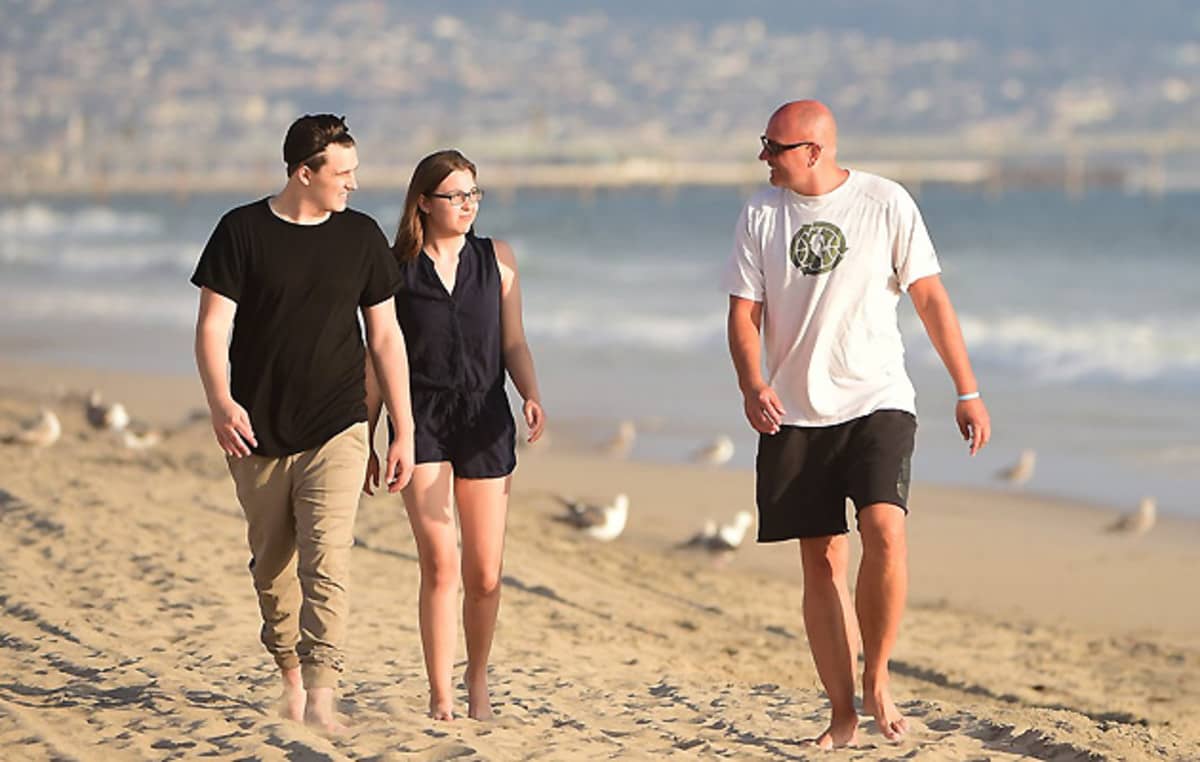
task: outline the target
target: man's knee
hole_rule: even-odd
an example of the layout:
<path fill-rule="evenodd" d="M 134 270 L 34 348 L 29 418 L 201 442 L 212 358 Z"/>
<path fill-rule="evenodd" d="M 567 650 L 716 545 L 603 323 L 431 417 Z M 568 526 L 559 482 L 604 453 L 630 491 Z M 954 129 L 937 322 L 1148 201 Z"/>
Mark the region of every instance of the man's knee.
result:
<path fill-rule="evenodd" d="M 295 574 L 296 548 L 292 547 L 289 552 L 282 550 L 277 550 L 259 555 L 252 556 L 248 564 L 248 568 L 255 583 L 255 587 L 261 591 L 274 587 L 281 577 L 294 578 Z"/>
<path fill-rule="evenodd" d="M 298 547 L 297 558 L 297 573 L 307 595 L 313 595 L 319 590 L 345 590 L 348 586 L 350 574 L 352 546 L 348 544 L 330 544 L 309 541 Z"/>
<path fill-rule="evenodd" d="M 865 507 L 859 514 L 859 526 L 864 552 L 891 557 L 903 557 L 906 553 L 906 527 L 904 510 L 898 506 L 885 503 L 877 503 Z"/>
<path fill-rule="evenodd" d="M 800 539 L 805 585 L 830 583 L 845 576 L 848 563 L 848 550 L 846 546 L 847 541 L 844 535 L 811 538 Z"/>

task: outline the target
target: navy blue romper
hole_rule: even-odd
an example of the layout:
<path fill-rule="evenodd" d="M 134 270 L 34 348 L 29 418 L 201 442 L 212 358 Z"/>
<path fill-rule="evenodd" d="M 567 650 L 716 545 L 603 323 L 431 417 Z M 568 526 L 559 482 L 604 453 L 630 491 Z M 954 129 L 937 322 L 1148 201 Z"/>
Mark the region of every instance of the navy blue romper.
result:
<path fill-rule="evenodd" d="M 515 469 L 515 426 L 505 388 L 505 370 L 501 337 L 501 279 L 492 241 L 469 232 L 460 253 L 454 289 L 448 293 L 429 256 L 422 251 L 410 262 L 399 264 L 402 278 L 395 300 L 398 320 L 407 344 L 415 435 L 415 463 L 450 462 L 458 478 L 496 478 L 508 475 Z"/>

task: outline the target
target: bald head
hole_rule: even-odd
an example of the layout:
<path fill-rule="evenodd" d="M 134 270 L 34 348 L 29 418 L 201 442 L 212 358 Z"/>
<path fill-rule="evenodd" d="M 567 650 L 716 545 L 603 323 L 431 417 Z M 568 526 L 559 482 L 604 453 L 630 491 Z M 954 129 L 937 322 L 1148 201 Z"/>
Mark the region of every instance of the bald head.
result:
<path fill-rule="evenodd" d="M 772 185 L 785 187 L 804 195 L 821 195 L 839 186 L 848 176 L 848 172 L 837 165 L 837 127 L 832 112 L 823 104 L 814 100 L 801 100 L 787 103 L 777 109 L 769 120 L 763 138 L 763 148 L 758 157 L 770 167 Z"/>
<path fill-rule="evenodd" d="M 835 151 L 837 143 L 837 128 L 835 119 L 830 109 L 817 100 L 800 100 L 787 103 L 778 108 L 772 116 L 770 122 L 782 130 L 785 134 L 797 136 L 796 139 L 810 140 L 821 145 L 825 152 L 831 156 Z"/>

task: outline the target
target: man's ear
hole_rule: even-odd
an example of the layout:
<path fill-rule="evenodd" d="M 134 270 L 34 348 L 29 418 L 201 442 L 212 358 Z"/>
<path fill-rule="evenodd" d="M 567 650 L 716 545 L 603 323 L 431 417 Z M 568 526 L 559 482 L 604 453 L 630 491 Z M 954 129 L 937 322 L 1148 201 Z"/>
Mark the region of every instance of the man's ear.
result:
<path fill-rule="evenodd" d="M 297 171 L 297 177 L 302 184 L 306 186 L 311 185 L 312 171 L 308 166 L 301 166 Z"/>

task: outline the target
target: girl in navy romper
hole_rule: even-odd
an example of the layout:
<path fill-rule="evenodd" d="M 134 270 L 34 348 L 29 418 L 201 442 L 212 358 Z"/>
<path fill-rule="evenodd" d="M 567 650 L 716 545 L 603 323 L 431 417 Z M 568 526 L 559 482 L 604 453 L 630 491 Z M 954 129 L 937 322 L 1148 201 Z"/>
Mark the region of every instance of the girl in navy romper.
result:
<path fill-rule="evenodd" d="M 523 400 L 522 410 L 532 443 L 541 436 L 545 421 L 531 355 L 524 334 L 516 260 L 507 242 L 474 236 L 473 227 L 483 193 L 476 184 L 476 166 L 457 151 L 447 150 L 425 157 L 413 171 L 394 247 L 403 278 L 396 296 L 396 313 L 407 344 L 415 435 L 415 470 L 402 495 L 417 544 L 421 572 L 419 616 L 426 670 L 430 685 L 430 715 L 436 719 L 453 719 L 452 671 L 457 640 L 455 607 L 460 563 L 454 508 L 456 504 L 462 537 L 461 571 L 465 594 L 463 612 L 467 651 L 468 716 L 481 720 L 492 716 L 486 670 L 499 607 L 502 554 L 510 479 L 515 466 L 515 427 L 504 385 L 506 371 Z M 380 413 L 380 394 L 371 368 L 367 368 L 368 418 L 372 435 Z M 378 458 L 371 452 L 365 491 L 378 486 Z"/>

